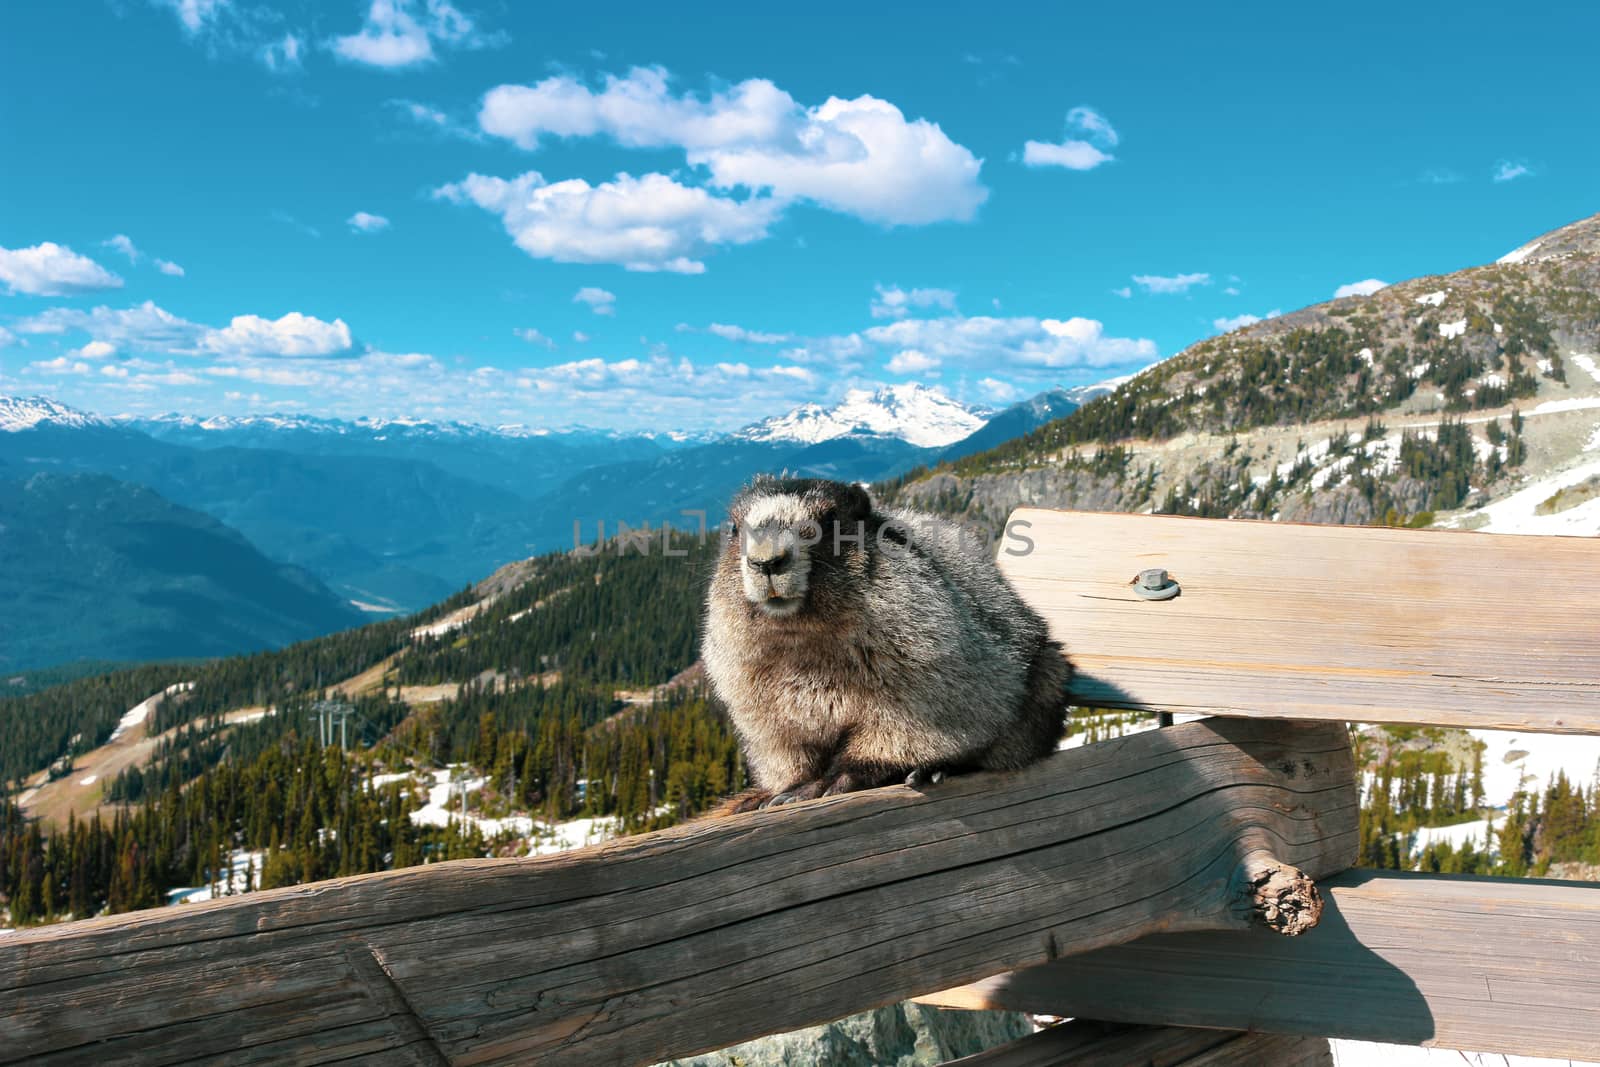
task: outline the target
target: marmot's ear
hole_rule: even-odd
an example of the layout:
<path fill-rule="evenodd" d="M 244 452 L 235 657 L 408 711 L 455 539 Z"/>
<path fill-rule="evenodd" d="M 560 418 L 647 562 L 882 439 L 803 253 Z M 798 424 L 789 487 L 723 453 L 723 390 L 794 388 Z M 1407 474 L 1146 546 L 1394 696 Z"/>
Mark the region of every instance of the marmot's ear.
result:
<path fill-rule="evenodd" d="M 845 484 L 840 495 L 839 507 L 842 518 L 847 518 L 852 521 L 868 519 L 872 512 L 872 501 L 867 491 L 854 483 Z"/>

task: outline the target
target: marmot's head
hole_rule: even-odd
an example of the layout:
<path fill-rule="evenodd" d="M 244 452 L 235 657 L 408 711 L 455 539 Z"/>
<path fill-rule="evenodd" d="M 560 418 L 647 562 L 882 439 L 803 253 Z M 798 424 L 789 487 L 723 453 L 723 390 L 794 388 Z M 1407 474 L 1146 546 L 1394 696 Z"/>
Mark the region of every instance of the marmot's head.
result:
<path fill-rule="evenodd" d="M 798 615 L 822 601 L 836 601 L 846 594 L 856 568 L 849 563 L 862 557 L 871 534 L 872 503 L 866 492 L 856 485 L 825 480 L 760 477 L 740 492 L 732 503 L 721 565 L 725 595 L 731 595 L 734 574 L 746 601 L 766 617 L 783 618 Z"/>

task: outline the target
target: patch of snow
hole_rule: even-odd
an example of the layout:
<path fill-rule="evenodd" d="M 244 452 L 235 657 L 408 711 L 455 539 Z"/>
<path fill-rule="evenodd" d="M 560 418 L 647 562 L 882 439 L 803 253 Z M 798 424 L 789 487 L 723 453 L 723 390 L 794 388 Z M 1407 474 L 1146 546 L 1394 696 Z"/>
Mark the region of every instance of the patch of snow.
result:
<path fill-rule="evenodd" d="M 247 724 L 259 721 L 276 713 L 276 708 L 261 708 L 232 718 L 231 722 L 235 724 Z"/>
<path fill-rule="evenodd" d="M 1503 334 L 1503 328 L 1501 324 L 1497 322 L 1493 322 L 1493 332 L 1497 335 Z"/>
<path fill-rule="evenodd" d="M 129 730 L 145 722 L 158 703 L 167 696 L 179 691 L 193 689 L 194 682 L 180 682 L 168 686 L 160 693 L 153 695 L 132 708 L 121 717 L 117 726 L 110 736 L 107 743 L 115 742 Z"/>
<path fill-rule="evenodd" d="M 37 794 L 39 790 L 36 786 L 25 791 L 18 797 L 16 802 L 18 807 L 26 807 Z"/>
<path fill-rule="evenodd" d="M 452 773 L 459 765 L 432 773 L 432 783 L 428 789 L 428 801 L 426 805 L 409 813 L 413 824 L 446 827 L 452 822 L 461 822 L 458 790 L 463 787 L 452 780 Z M 475 827 L 486 837 L 495 837 L 503 832 L 526 837 L 533 832 L 535 820 L 527 816 L 511 816 L 504 818 L 486 818 L 475 816 L 468 812 L 465 820 L 468 825 Z M 464 787 L 468 793 L 483 789 L 488 779 L 478 777 L 466 780 Z"/>
<path fill-rule="evenodd" d="M 1519 264 L 1525 261 L 1541 244 L 1541 240 L 1536 240 L 1530 243 L 1504 255 L 1496 260 L 1497 264 Z"/>
<path fill-rule="evenodd" d="M 1548 375 L 1553 372 L 1554 366 L 1553 361 L 1548 358 L 1542 358 L 1537 361 L 1537 366 L 1541 373 Z"/>
<path fill-rule="evenodd" d="M 95 774 L 90 774 L 80 779 L 78 784 L 81 786 L 90 786 L 97 780 L 98 776 Z"/>
<path fill-rule="evenodd" d="M 1540 790 L 1560 771 L 1574 784 L 1588 789 L 1600 776 L 1600 737 L 1590 736 L 1547 734 L 1475 729 L 1468 732 L 1487 746 L 1482 758 L 1485 799 L 1493 806 L 1505 806 L 1519 789 Z"/>
<path fill-rule="evenodd" d="M 1455 322 L 1441 324 L 1439 330 L 1441 337 L 1447 340 L 1463 336 L 1467 329 L 1467 320 L 1462 319 Z"/>
<path fill-rule="evenodd" d="M 810 402 L 786 414 L 765 419 L 738 432 L 735 437 L 755 441 L 785 441 L 814 444 L 852 435 L 868 435 L 897 438 L 919 447 L 939 447 L 955 443 L 983 427 L 988 420 L 978 412 L 946 396 L 942 391 L 915 383 L 885 386 L 876 390 L 850 389 L 839 404 L 829 407 Z"/>
<path fill-rule="evenodd" d="M 1426 375 L 1431 367 L 1431 361 L 1423 361 L 1410 367 L 1407 372 L 1409 377 L 1419 380 Z"/>
<path fill-rule="evenodd" d="M 1568 356 L 1571 360 L 1597 382 L 1600 382 L 1600 368 L 1597 364 L 1594 356 L 1583 354 L 1575 353 Z"/>
<path fill-rule="evenodd" d="M 1587 452 L 1600 450 L 1600 423 L 1597 423 L 1592 432 L 1591 435 L 1583 447 L 1583 451 Z"/>
<path fill-rule="evenodd" d="M 1494 820 L 1484 819 L 1447 826 L 1419 828 L 1406 836 L 1407 855 L 1413 860 L 1419 859 L 1428 846 L 1443 843 L 1458 851 L 1465 845 L 1470 845 L 1477 850 L 1492 855 L 1498 855 L 1498 842 L 1491 832 Z"/>
<path fill-rule="evenodd" d="M 1594 397 L 1578 397 L 1544 402 L 1536 406 L 1529 414 L 1536 415 L 1552 414 L 1571 411 L 1600 409 L 1600 396 Z"/>
<path fill-rule="evenodd" d="M 403 772 L 387 773 L 376 775 L 369 779 L 369 784 L 376 789 L 387 785 L 414 779 L 413 772 L 405 771 Z"/>
<path fill-rule="evenodd" d="M 1478 379 L 1479 384 L 1489 387 L 1502 387 L 1506 384 L 1506 380 L 1498 372 L 1491 372 L 1484 375 Z"/>
<path fill-rule="evenodd" d="M 220 872 L 205 886 L 173 889 L 167 892 L 168 905 L 175 905 L 208 901 L 231 893 L 236 895 L 250 891 L 253 870 L 254 880 L 258 885 L 264 863 L 265 850 L 233 850 L 229 857 L 229 868 L 225 875 Z"/>
<path fill-rule="evenodd" d="M 1374 351 L 1369 347 L 1365 347 L 1356 354 L 1369 366 L 1374 365 L 1375 356 Z"/>
<path fill-rule="evenodd" d="M 1487 521 L 1477 528 L 1489 533 L 1544 534 L 1579 536 L 1600 536 L 1600 497 L 1549 515 L 1536 514 L 1537 507 L 1559 490 L 1579 484 L 1600 474 L 1600 460 L 1592 460 L 1528 485 L 1512 494 L 1472 512 L 1468 517 L 1481 517 Z"/>
<path fill-rule="evenodd" d="M 42 396 L 18 397 L 0 395 L 0 432 L 17 433 L 43 425 L 72 428 L 101 427 L 109 425 L 106 420 Z"/>
<path fill-rule="evenodd" d="M 1428 293 L 1416 298 L 1415 303 L 1436 307 L 1442 306 L 1447 298 L 1447 292 L 1442 290 Z"/>

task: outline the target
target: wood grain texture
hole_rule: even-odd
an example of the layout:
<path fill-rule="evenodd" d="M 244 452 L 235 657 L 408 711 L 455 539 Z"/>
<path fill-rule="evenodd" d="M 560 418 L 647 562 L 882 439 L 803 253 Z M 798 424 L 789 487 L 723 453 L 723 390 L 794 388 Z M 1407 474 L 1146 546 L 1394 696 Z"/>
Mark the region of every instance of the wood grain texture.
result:
<path fill-rule="evenodd" d="M 1162 930 L 1249 929 L 1256 881 L 1272 857 L 1317 878 L 1347 868 L 1355 854 L 1358 809 L 1350 747 L 1343 726 L 1212 719 L 1065 752 L 1021 772 L 955 778 L 921 793 L 902 786 L 700 823 L 543 859 L 458 861 L 17 933 L 0 940 L 0 1063 L 314 1063 L 338 1062 L 629 1064 L 704 1051 Z"/>
<path fill-rule="evenodd" d="M 1176 934 L 1150 938 L 919 999 L 947 1006 L 1001 1008 L 1161 1024 L 1296 1033 L 1562 1059 L 1600 1060 L 1600 884 L 1352 871 L 1321 882 L 1325 903 L 1322 923 L 1310 937 L 1294 939 L 1247 934 Z"/>
<path fill-rule="evenodd" d="M 1137 1026 L 1079 1019 L 1067 1022 L 1007 1044 L 951 1062 L 947 1067 L 1176 1067 L 1334 1067 L 1327 1039 L 1173 1027 Z"/>
<path fill-rule="evenodd" d="M 1073 693 L 1080 704 L 1233 715 L 1446 725 L 1600 734 L 1600 630 L 1595 599 L 1600 585 L 1600 539 L 1323 526 L 1023 509 L 1012 514 L 1012 530 L 1033 542 L 1031 553 L 1017 536 L 1002 543 L 999 563 L 1025 599 L 1044 614 L 1080 670 Z M 1161 603 L 1138 599 L 1128 583 L 1145 568 L 1165 568 L 1180 582 L 1181 595 Z"/>

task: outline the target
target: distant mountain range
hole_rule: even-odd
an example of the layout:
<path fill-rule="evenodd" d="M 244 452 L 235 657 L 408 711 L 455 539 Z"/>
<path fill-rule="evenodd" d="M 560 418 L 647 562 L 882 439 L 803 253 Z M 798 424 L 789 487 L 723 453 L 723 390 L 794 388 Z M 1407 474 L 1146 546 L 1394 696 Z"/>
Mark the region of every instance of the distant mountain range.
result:
<path fill-rule="evenodd" d="M 131 492 L 142 486 L 176 507 L 204 513 L 242 535 L 264 558 L 304 569 L 350 604 L 372 613 L 409 610 L 433 603 L 506 563 L 614 530 L 620 523 L 693 525 L 681 512 L 698 509 L 713 517 L 739 486 L 761 471 L 783 471 L 869 482 L 983 448 L 996 432 L 1010 437 L 1072 408 L 1104 388 L 1056 390 L 996 413 L 963 405 L 934 390 L 914 384 L 851 392 L 836 406 L 809 404 L 727 435 L 617 434 L 593 430 L 546 431 L 412 420 L 332 420 L 299 415 L 102 417 L 44 398 L 0 397 L 0 477 L 26 479 L 41 472 L 100 475 Z M 56 574 L 49 540 L 29 543 L 40 559 L 16 557 L 16 573 Z M 102 635 L 84 639 L 76 654 L 99 659 L 118 657 Z M 198 645 L 168 654 L 205 654 Z"/>
<path fill-rule="evenodd" d="M 0 640 L 0 671 L 46 666 L 86 657 L 126 661 L 233 654 L 270 648 L 358 624 L 362 615 L 306 571 L 272 562 L 235 531 L 208 516 L 176 506 L 151 491 L 98 475 L 41 473 L 14 480 L 0 467 Z"/>

